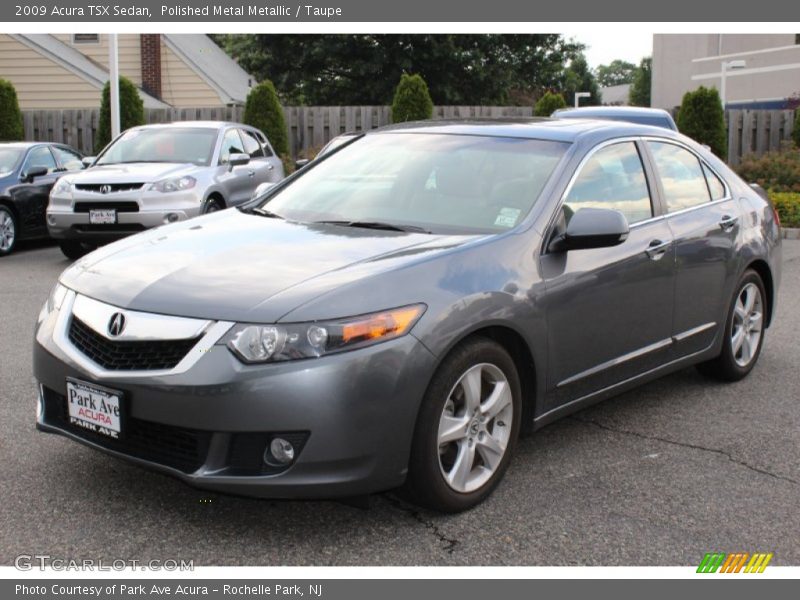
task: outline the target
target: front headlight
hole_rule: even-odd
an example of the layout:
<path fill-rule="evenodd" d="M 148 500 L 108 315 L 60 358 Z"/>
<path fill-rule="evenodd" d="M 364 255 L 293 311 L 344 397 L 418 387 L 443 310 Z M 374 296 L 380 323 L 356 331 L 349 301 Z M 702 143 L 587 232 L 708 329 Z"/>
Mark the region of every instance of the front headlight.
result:
<path fill-rule="evenodd" d="M 58 195 L 64 195 L 70 193 L 72 184 L 71 185 L 71 181 L 62 178 L 57 181 L 54 187 L 52 193 Z"/>
<path fill-rule="evenodd" d="M 332 353 L 359 348 L 397 338 L 408 333 L 425 311 L 425 305 L 417 304 L 361 316 L 331 321 L 280 325 L 241 324 L 234 327 L 221 341 L 243 362 L 248 364 L 274 362 L 317 357 Z"/>
<path fill-rule="evenodd" d="M 47 300 L 46 301 L 41 310 L 37 322 L 40 323 L 50 314 L 59 310 L 68 290 L 64 286 L 57 282 L 52 289 Z"/>
<path fill-rule="evenodd" d="M 152 184 L 150 189 L 164 193 L 176 192 L 193 188 L 196 184 L 196 178 L 189 176 L 184 176 L 179 178 L 171 178 L 162 180 Z"/>

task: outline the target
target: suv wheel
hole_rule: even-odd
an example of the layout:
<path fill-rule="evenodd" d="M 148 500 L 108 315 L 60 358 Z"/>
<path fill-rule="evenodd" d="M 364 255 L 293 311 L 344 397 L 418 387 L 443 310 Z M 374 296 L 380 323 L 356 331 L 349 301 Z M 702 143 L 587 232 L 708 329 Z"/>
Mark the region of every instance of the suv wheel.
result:
<path fill-rule="evenodd" d="M 203 208 L 203 214 L 207 214 L 219 211 L 224 209 L 224 206 L 222 202 L 219 198 L 212 196 L 207 199 Z"/>
<path fill-rule="evenodd" d="M 94 249 L 94 248 L 82 242 L 75 240 L 62 240 L 58 243 L 63 254 L 68 258 L 72 260 L 77 260 Z"/>

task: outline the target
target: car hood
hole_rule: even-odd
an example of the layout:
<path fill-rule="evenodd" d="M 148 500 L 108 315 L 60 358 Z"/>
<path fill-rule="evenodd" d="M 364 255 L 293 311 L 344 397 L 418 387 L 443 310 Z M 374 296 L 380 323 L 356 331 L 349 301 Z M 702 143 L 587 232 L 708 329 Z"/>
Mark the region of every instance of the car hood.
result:
<path fill-rule="evenodd" d="M 87 255 L 62 274 L 61 283 L 81 294 L 127 309 L 208 319 L 254 322 L 275 322 L 298 306 L 331 290 L 364 277 L 445 251 L 482 236 L 443 236 L 291 222 L 252 215 L 229 209 L 215 214 L 156 229 L 116 242 Z"/>
<path fill-rule="evenodd" d="M 70 177 L 71 183 L 84 184 L 125 183 L 151 183 L 169 177 L 180 177 L 195 171 L 200 167 L 190 163 L 128 163 L 126 164 L 114 164 L 93 166 Z"/>

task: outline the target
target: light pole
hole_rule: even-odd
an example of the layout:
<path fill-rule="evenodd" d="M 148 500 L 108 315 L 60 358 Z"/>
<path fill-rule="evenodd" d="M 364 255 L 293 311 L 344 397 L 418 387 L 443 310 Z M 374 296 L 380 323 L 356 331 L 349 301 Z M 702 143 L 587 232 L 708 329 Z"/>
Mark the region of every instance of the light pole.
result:
<path fill-rule="evenodd" d="M 723 61 L 721 65 L 720 97 L 723 110 L 725 110 L 726 104 L 726 84 L 727 72 L 730 70 L 738 70 L 746 67 L 746 60 L 741 60 Z"/>
<path fill-rule="evenodd" d="M 115 139 L 120 133 L 120 117 L 119 94 L 118 57 L 118 45 L 117 34 L 109 34 L 109 77 L 110 97 L 111 129 L 111 140 Z"/>
<path fill-rule="evenodd" d="M 589 92 L 576 92 L 574 95 L 574 107 L 577 108 L 579 107 L 579 102 L 581 98 L 587 98 L 591 97 L 591 93 Z"/>

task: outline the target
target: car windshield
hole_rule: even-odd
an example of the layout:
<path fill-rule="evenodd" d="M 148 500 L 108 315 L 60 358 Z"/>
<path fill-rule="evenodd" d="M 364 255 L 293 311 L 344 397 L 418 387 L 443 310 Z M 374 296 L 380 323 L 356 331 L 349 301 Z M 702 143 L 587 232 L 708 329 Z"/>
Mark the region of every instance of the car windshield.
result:
<path fill-rule="evenodd" d="M 211 162 L 218 131 L 210 128 L 170 128 L 133 129 L 125 133 L 103 152 L 95 164 L 99 165 L 108 164 L 146 162 L 190 163 L 207 167 Z"/>
<path fill-rule="evenodd" d="M 22 149 L 5 147 L 7 148 L 0 148 L 0 175 L 5 175 L 12 172 L 15 169 L 21 158 L 23 153 Z"/>
<path fill-rule="evenodd" d="M 261 208 L 284 218 L 307 222 L 335 221 L 344 224 L 375 224 L 445 233 L 491 233 L 509 229 L 517 225 L 530 210 L 569 144 L 562 142 L 487 136 L 394 132 L 368 135 L 333 154 L 313 167 L 261 204 Z"/>

